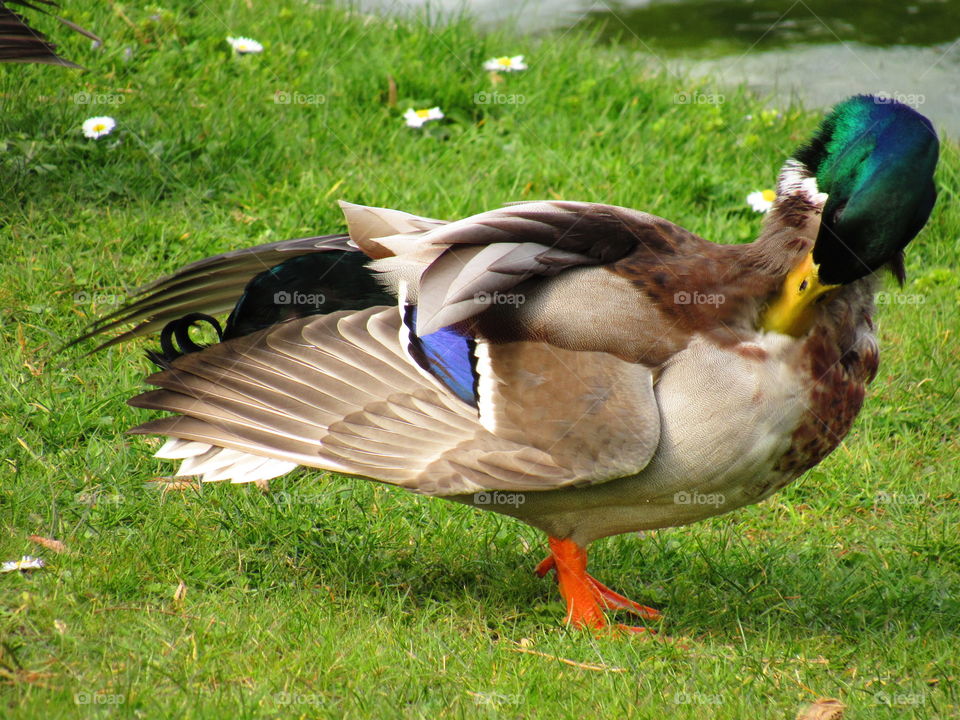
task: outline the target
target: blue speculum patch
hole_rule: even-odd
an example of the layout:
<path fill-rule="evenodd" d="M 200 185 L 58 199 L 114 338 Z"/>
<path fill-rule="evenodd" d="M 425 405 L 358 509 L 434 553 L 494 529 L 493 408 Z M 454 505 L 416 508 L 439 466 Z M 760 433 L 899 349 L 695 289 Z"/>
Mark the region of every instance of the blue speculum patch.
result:
<path fill-rule="evenodd" d="M 451 327 L 443 328 L 422 337 L 417 336 L 415 332 L 417 310 L 415 306 L 406 306 L 404 313 L 404 323 L 410 334 L 410 338 L 408 350 L 415 361 L 459 398 L 473 407 L 478 407 L 476 359 L 475 349 L 477 344 L 473 338 L 458 331 Z"/>

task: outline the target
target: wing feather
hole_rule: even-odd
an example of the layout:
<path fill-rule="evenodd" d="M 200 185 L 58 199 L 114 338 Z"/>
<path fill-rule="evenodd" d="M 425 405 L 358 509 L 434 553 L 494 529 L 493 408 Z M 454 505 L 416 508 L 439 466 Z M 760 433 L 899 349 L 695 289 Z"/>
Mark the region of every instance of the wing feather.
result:
<path fill-rule="evenodd" d="M 657 217 L 616 207 L 583 203 L 538 202 L 513 205 L 450 224 L 384 209 L 345 205 L 352 238 L 330 236 L 269 244 L 199 261 L 143 289 L 135 302 L 96 323 L 85 337 L 131 322 L 140 323 L 108 344 L 147 332 L 187 312 L 213 312 L 236 300 L 252 273 L 300 253 L 364 250 L 390 279 L 412 283 L 409 302 L 417 304 L 416 334 L 422 337 L 445 327 L 469 328 L 478 411 L 416 362 L 407 351 L 410 336 L 401 319 L 406 308 L 380 306 L 291 319 L 174 359 L 168 369 L 148 379 L 159 388 L 132 399 L 133 406 L 172 411 L 180 416 L 152 421 L 134 430 L 173 437 L 160 455 L 182 457 L 185 468 L 211 480 L 246 481 L 269 477 L 299 464 L 363 476 L 434 495 L 461 495 L 483 490 L 536 491 L 602 482 L 641 471 L 660 443 L 659 411 L 653 389 L 651 344 L 671 349 L 679 344 L 653 301 L 637 292 L 636 280 L 610 268 L 637 253 L 670 253 L 685 242 L 706 242 Z M 521 317 L 528 336 L 488 333 L 505 315 L 492 314 L 491 296 L 519 288 L 530 295 Z M 571 291 L 583 308 L 574 314 L 568 309 Z M 488 321 L 460 324 L 482 314 Z"/>
<path fill-rule="evenodd" d="M 561 436 L 549 437 L 549 426 L 579 408 L 570 406 L 568 396 L 543 411 L 541 433 L 490 433 L 472 408 L 435 385 L 414 368 L 399 346 L 401 317 L 397 309 L 372 308 L 292 321 L 179 358 L 170 369 L 149 378 L 159 388 L 131 400 L 134 406 L 170 410 L 187 417 L 150 422 L 136 431 L 158 431 L 189 443 L 205 443 L 230 450 L 232 454 L 206 456 L 198 446 L 179 446 L 191 470 L 203 470 L 205 480 L 254 477 L 262 468 L 251 456 L 271 458 L 374 478 L 428 494 L 451 495 L 494 489 L 531 491 L 611 479 L 611 463 L 572 462 L 575 453 Z M 531 362 L 542 363 L 543 357 L 516 344 L 508 362 L 493 364 L 500 382 L 528 355 Z M 639 367 L 608 357 L 583 359 L 603 375 L 638 372 Z M 602 427 L 603 449 L 612 447 L 610 437 L 623 433 L 617 426 Z M 592 414 L 606 423 L 612 416 L 620 426 L 625 419 L 617 406 L 613 415 Z M 502 404 L 497 405 L 501 424 L 516 422 Z M 650 444 L 648 432 L 631 427 L 628 434 Z M 575 442 L 599 429 L 587 422 Z M 633 464 L 645 464 L 648 459 L 645 445 Z"/>
<path fill-rule="evenodd" d="M 424 231 L 411 242 L 411 235 L 379 238 L 377 242 L 397 256 L 375 261 L 371 267 L 384 273 L 391 282 L 418 280 L 418 284 L 411 288 L 410 296 L 418 305 L 417 333 L 422 336 L 483 313 L 499 293 L 505 293 L 532 278 L 550 278 L 569 268 L 610 265 L 628 256 L 641 245 L 651 252 L 671 253 L 673 249 L 672 240 L 706 243 L 702 239 L 659 217 L 619 207 L 590 203 L 558 202 L 531 202 L 511 205 Z"/>

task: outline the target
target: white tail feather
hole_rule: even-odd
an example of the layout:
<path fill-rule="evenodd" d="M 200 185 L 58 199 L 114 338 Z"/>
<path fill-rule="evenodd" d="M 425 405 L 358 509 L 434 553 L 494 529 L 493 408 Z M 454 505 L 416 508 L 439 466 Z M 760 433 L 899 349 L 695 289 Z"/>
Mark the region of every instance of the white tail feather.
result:
<path fill-rule="evenodd" d="M 261 456 L 199 442 L 170 438 L 164 446 L 156 453 L 155 457 L 183 460 L 176 474 L 178 476 L 200 475 L 203 482 L 211 482 L 229 480 L 233 483 L 243 483 L 264 481 L 286 474 L 299 466 L 295 463 Z"/>

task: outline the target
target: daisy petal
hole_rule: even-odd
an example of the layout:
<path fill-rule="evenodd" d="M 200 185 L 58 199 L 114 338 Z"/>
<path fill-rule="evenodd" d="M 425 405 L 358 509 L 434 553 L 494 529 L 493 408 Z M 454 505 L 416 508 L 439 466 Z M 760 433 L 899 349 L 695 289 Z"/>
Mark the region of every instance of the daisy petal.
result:
<path fill-rule="evenodd" d="M 756 212 L 765 213 L 771 208 L 776 197 L 775 191 L 767 189 L 760 191 L 756 191 L 749 194 L 746 199 L 747 204 Z"/>
<path fill-rule="evenodd" d="M 40 569 L 44 567 L 45 563 L 41 558 L 25 555 L 20 560 L 4 562 L 0 566 L 0 573 L 7 573 L 17 571 L 22 571 Z"/>
<path fill-rule="evenodd" d="M 528 66 L 524 61 L 524 55 L 519 55 L 515 56 L 503 56 L 490 59 L 483 64 L 483 68 L 488 71 L 495 72 L 508 72 L 525 70 Z"/>
<path fill-rule="evenodd" d="M 262 44 L 250 38 L 244 37 L 227 37 L 226 40 L 238 54 L 248 54 L 259 53 L 263 51 Z"/>
<path fill-rule="evenodd" d="M 88 138 L 95 139 L 110 134 L 117 124 L 112 117 L 106 116 L 90 117 L 82 123 L 82 128 L 83 134 Z"/>
<path fill-rule="evenodd" d="M 438 106 L 430 108 L 417 110 L 410 108 L 404 113 L 403 118 L 408 126 L 416 128 L 422 127 L 425 123 L 431 120 L 437 120 L 441 119 L 445 116 Z"/>

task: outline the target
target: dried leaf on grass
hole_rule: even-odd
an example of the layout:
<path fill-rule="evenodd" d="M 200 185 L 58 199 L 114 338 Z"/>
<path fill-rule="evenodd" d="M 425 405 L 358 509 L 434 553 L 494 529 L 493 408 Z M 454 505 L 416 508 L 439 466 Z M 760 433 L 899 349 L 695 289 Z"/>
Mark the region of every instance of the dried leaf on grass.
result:
<path fill-rule="evenodd" d="M 845 706 L 841 701 L 831 698 L 820 698 L 812 704 L 801 709 L 796 716 L 796 720 L 841 720 L 843 717 Z"/>
<path fill-rule="evenodd" d="M 37 535 L 29 535 L 27 539 L 32 542 L 50 550 L 56 553 L 67 553 L 68 549 L 62 541 Z"/>

